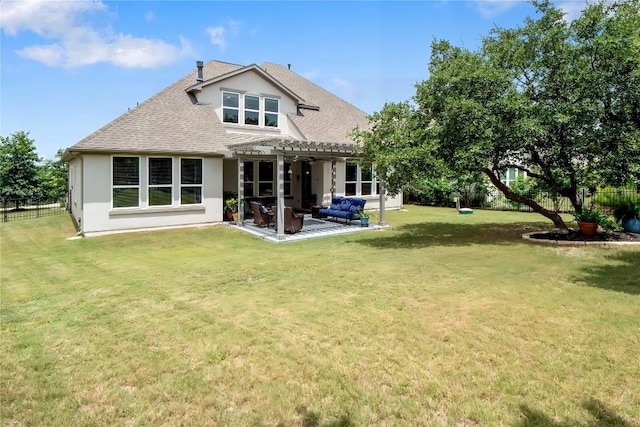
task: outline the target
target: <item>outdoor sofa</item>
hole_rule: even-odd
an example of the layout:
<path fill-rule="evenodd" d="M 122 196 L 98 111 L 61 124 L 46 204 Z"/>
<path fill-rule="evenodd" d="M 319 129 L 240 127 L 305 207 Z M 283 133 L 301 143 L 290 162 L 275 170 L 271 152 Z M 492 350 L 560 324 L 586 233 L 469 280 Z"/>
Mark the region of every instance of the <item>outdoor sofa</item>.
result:
<path fill-rule="evenodd" d="M 334 196 L 330 207 L 326 208 L 320 208 L 319 213 L 320 217 L 325 217 L 342 218 L 350 221 L 354 219 L 359 219 L 359 212 L 363 209 L 366 202 L 364 199 L 352 197 Z"/>

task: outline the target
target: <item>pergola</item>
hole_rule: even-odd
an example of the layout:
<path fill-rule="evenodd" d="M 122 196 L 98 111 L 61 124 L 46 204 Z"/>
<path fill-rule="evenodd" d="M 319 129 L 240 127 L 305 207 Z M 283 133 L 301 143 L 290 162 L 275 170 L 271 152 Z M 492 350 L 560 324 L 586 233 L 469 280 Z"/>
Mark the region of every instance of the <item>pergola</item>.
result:
<path fill-rule="evenodd" d="M 235 144 L 230 147 L 232 153 L 238 160 L 238 175 L 239 225 L 244 225 L 244 162 L 248 156 L 276 157 L 276 167 L 277 233 L 279 239 L 284 239 L 284 186 L 285 162 L 286 158 L 297 156 L 302 159 L 306 158 L 318 160 L 331 161 L 331 198 L 335 195 L 336 181 L 336 161 L 358 156 L 354 149 L 357 147 L 354 143 L 338 143 L 314 142 L 284 138 L 270 138 L 257 142 L 250 142 Z M 385 225 L 385 191 L 384 180 L 379 177 L 378 180 L 380 184 L 379 197 L 380 210 L 379 225 Z"/>

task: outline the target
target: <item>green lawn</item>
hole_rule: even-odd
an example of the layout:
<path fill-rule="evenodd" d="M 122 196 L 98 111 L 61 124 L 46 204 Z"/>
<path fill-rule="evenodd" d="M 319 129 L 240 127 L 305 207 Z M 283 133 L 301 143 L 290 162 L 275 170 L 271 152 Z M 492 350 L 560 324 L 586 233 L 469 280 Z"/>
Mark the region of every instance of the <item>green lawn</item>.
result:
<path fill-rule="evenodd" d="M 1 224 L 0 426 L 132 425 L 199 426 L 211 425 L 358 426 L 362 425 L 505 426 L 639 426 L 640 414 L 640 248 L 552 247 L 523 241 L 521 233 L 550 226 L 537 214 L 477 211 L 472 215 L 458 215 L 455 210 L 409 206 L 407 210 L 388 213 L 391 229 L 274 245 L 225 226 L 125 234 L 66 241 L 75 232 L 67 215 Z"/>

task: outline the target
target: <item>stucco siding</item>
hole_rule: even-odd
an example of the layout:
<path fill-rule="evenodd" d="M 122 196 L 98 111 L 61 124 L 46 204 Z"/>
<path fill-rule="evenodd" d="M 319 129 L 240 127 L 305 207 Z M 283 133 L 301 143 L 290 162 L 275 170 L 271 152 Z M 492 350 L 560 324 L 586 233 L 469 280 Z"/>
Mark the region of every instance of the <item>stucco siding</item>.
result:
<path fill-rule="evenodd" d="M 221 82 L 206 86 L 197 96 L 198 102 L 202 104 L 206 104 L 206 107 L 214 108 L 219 119 L 222 121 L 222 93 L 224 90 L 262 97 L 273 97 L 279 99 L 279 109 L 278 128 L 273 128 L 265 127 L 229 124 L 224 124 L 228 131 L 259 133 L 263 132 L 274 133 L 290 136 L 299 135 L 298 131 L 288 128 L 291 124 L 287 117 L 287 114 L 297 113 L 297 106 L 295 101 L 282 91 L 270 82 L 266 80 L 256 72 L 248 72 L 232 77 Z M 261 114 L 264 114 L 263 105 L 261 108 Z M 244 105 L 240 105 L 241 110 Z"/>
<path fill-rule="evenodd" d="M 84 234 L 143 228 L 197 224 L 222 221 L 222 158 L 203 158 L 202 204 L 180 205 L 180 157 L 172 156 L 173 162 L 172 206 L 148 206 L 148 187 L 147 156 L 140 156 L 140 167 L 139 206 L 128 208 L 112 208 L 111 165 L 112 155 L 84 155 L 84 182 L 90 184 L 85 186 L 83 197 L 83 217 L 81 229 Z"/>

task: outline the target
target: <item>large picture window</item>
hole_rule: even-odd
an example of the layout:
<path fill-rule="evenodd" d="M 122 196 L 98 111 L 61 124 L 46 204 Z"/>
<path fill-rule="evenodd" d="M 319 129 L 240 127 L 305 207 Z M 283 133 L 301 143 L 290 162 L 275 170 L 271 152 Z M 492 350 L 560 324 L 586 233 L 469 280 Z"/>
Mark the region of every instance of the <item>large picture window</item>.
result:
<path fill-rule="evenodd" d="M 223 122 L 230 123 L 239 123 L 239 94 L 230 92 L 223 92 Z"/>
<path fill-rule="evenodd" d="M 345 178 L 345 196 L 364 196 L 371 195 L 378 192 L 378 184 L 373 175 L 373 169 L 372 164 L 366 164 L 360 165 L 357 163 L 352 162 L 346 163 Z"/>
<path fill-rule="evenodd" d="M 203 163 L 202 159 L 183 158 L 181 159 L 180 180 L 180 203 L 184 205 L 193 204 L 198 204 L 202 203 Z"/>
<path fill-rule="evenodd" d="M 112 157 L 112 204 L 113 208 L 138 207 L 140 202 L 139 192 L 140 192 L 140 157 L 119 157 Z"/>
<path fill-rule="evenodd" d="M 172 158 L 149 158 L 148 165 L 149 182 L 148 189 L 148 194 L 149 206 L 164 206 L 172 204 L 172 185 L 173 181 L 172 176 Z"/>

